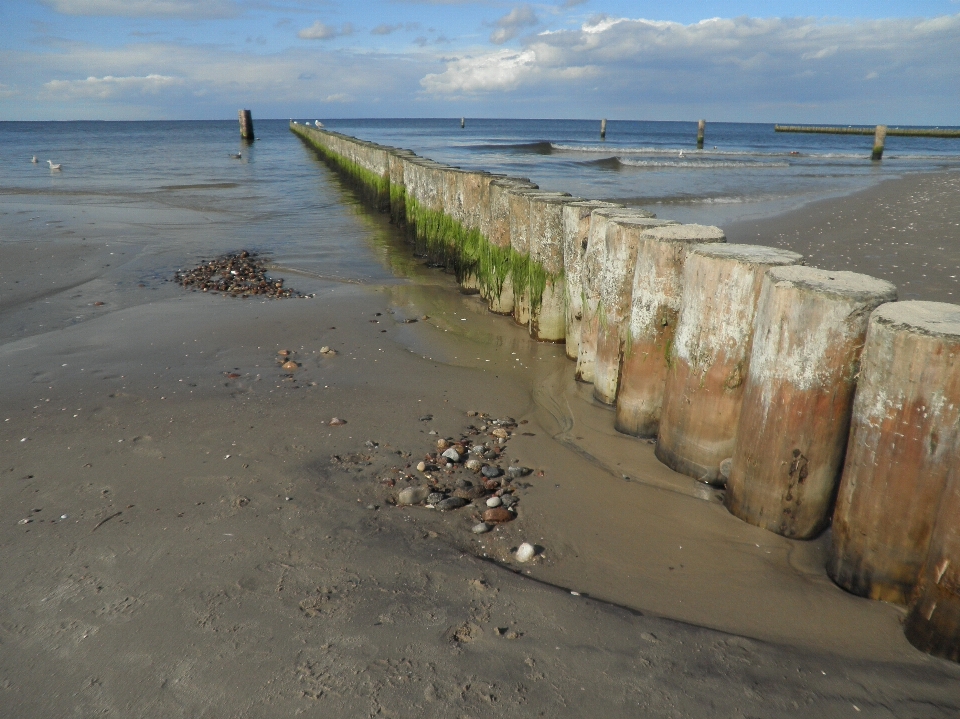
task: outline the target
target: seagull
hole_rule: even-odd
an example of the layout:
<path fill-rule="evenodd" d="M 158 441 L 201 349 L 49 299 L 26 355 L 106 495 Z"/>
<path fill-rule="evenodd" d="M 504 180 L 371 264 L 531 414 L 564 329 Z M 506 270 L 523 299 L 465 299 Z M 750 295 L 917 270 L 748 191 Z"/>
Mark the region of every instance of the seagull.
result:
<path fill-rule="evenodd" d="M 59 163 L 57 164 L 52 163 L 52 161 L 48 159 L 47 161 L 49 165 L 50 169 L 50 170 L 57 171 L 61 170 L 62 166 L 63 165 Z"/>
<path fill-rule="evenodd" d="M 34 155 L 31 160 L 31 161 L 33 164 L 37 164 L 38 162 L 38 160 L 36 156 Z"/>
<path fill-rule="evenodd" d="M 322 128 L 325 126 L 319 120 L 315 120 L 315 123 L 314 123 L 317 128 Z"/>
<path fill-rule="evenodd" d="M 242 155 L 241 153 L 237 153 L 235 154 L 230 154 L 230 157 L 234 159 L 242 159 Z"/>
<path fill-rule="evenodd" d="M 685 157 L 684 156 L 684 153 L 682 149 L 681 151 L 680 149 L 678 157 L 681 158 Z"/>

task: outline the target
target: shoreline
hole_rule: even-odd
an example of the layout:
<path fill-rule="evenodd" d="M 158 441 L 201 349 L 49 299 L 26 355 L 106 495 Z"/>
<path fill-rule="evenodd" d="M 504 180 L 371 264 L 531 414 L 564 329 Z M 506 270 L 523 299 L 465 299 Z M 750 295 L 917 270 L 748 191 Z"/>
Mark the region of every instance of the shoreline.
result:
<path fill-rule="evenodd" d="M 354 285 L 291 274 L 290 285 L 319 294 L 315 300 L 230 302 L 159 284 L 152 301 L 124 304 L 136 285 L 118 287 L 98 318 L 4 342 L 0 354 L 5 370 L 0 444 L 4 449 L 0 539 L 9 563 L 0 581 L 11 620 L 0 628 L 4 644 L 2 705 L 13 715 L 62 716 L 65 695 L 80 712 L 133 716 L 391 713 L 398 716 L 525 716 L 533 705 L 556 716 L 630 715 L 638 711 L 728 716 L 735 710 L 788 717 L 862 709 L 868 715 L 948 717 L 960 709 L 960 668 L 911 649 L 898 629 L 899 609 L 847 595 L 829 583 L 818 564 L 822 543 L 792 542 L 737 521 L 702 486 L 659 465 L 649 445 L 613 432 L 609 413 L 574 383 L 562 346 L 535 342 L 509 319 L 490 314 L 475 296 L 460 294 L 453 279 L 403 258 L 409 247 L 388 227 L 405 280 Z M 521 491 L 520 518 L 480 539 L 470 535 L 466 517 L 390 506 L 382 477 L 430 449 L 436 435 L 457 436 L 478 410 L 529 422 L 510 442 L 507 456 L 539 471 Z M 527 567 L 508 563 L 509 549 L 528 539 L 544 546 L 546 557 Z M 65 321 L 75 309 L 37 297 L 14 314 L 47 312 Z M 276 351 L 289 347 L 303 366 L 288 382 L 276 368 Z M 387 217 L 358 209 L 360 222 L 383 230 Z M 39 288 L 47 282 L 27 262 L 22 272 Z M 340 352 L 331 358 L 316 354 L 324 344 Z M 105 288 L 94 280 L 80 301 Z M 327 425 L 334 415 L 348 420 L 342 428 Z M 516 570 L 552 585 L 524 582 Z M 332 455 L 358 459 L 332 465 Z"/>

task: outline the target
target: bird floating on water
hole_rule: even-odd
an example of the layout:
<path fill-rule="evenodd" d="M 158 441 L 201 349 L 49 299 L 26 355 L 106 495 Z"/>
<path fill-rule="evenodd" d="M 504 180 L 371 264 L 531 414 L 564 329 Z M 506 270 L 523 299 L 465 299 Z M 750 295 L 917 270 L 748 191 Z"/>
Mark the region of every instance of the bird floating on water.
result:
<path fill-rule="evenodd" d="M 242 153 L 238 153 L 234 154 L 230 154 L 230 157 L 234 159 L 242 159 Z"/>
<path fill-rule="evenodd" d="M 52 161 L 48 159 L 47 161 L 51 170 L 58 171 L 62 169 L 62 164 L 60 163 L 56 164 L 52 163 Z"/>
<path fill-rule="evenodd" d="M 685 157 L 684 156 L 684 153 L 682 149 L 681 151 L 680 149 L 678 157 L 681 158 Z"/>
<path fill-rule="evenodd" d="M 36 156 L 34 155 L 31 160 L 31 161 L 33 164 L 37 164 L 38 162 L 38 160 Z"/>

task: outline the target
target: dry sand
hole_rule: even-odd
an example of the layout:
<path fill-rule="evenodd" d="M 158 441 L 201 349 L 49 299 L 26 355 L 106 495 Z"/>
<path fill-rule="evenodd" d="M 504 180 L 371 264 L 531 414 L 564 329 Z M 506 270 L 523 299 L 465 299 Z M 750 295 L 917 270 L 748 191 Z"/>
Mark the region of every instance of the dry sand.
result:
<path fill-rule="evenodd" d="M 158 283 L 104 283 L 124 276 L 104 242 L 1 244 L 0 541 L 4 560 L 0 583 L 0 715 L 15 717 L 528 717 L 954 717 L 960 712 L 960 667 L 914 651 L 900 634 L 901 608 L 849 596 L 826 580 L 822 561 L 829 537 L 797 543 L 747 525 L 727 514 L 714 491 L 657 464 L 650 445 L 614 433 L 611 413 L 575 383 L 561 347 L 534 343 L 507 319 L 488 314 L 476 297 L 460 295 L 449 275 L 419 269 L 407 281 L 353 285 L 288 275 L 288 284 L 318 296 L 310 300 L 225 300 Z M 728 229 L 731 242 L 759 232 L 765 242 L 821 252 L 811 264 L 866 271 L 910 285 L 960 251 L 957 205 L 935 205 L 956 192 L 957 175 L 898 180 L 863 195 L 819 204 L 776 222 Z M 396 490 L 381 482 L 420 460 L 439 436 L 457 436 L 472 423 L 468 409 L 524 420 L 505 455 L 539 471 L 523 480 L 518 520 L 480 537 L 470 534 L 470 509 L 447 514 L 389 504 Z M 859 246 L 876 238 L 908 242 L 915 274 L 892 276 L 873 271 L 862 249 L 845 250 L 833 220 L 842 216 Z M 905 186 L 930 198 L 916 218 L 894 202 Z M 509 552 L 524 540 L 544 548 L 531 565 L 516 564 Z M 302 367 L 288 380 L 275 361 L 279 349 L 292 349 Z M 890 216 L 876 210 L 875 198 L 889 192 Z M 53 278 L 40 254 L 69 269 Z M 917 228 L 887 234 L 901 216 Z M 930 286 L 952 292 L 938 274 Z"/>

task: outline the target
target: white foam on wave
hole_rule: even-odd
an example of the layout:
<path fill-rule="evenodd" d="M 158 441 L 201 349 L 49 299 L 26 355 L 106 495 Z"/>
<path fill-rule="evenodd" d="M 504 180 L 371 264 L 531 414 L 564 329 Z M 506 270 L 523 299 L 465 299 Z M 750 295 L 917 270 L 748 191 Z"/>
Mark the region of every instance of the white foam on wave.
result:
<path fill-rule="evenodd" d="M 678 159 L 672 161 L 662 160 L 641 160 L 630 158 L 617 157 L 616 159 L 623 165 L 632 167 L 651 168 L 688 169 L 698 170 L 703 169 L 729 168 L 746 169 L 761 169 L 784 168 L 791 166 L 785 161 L 754 162 L 692 159 L 688 160 Z"/>

